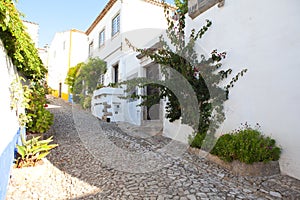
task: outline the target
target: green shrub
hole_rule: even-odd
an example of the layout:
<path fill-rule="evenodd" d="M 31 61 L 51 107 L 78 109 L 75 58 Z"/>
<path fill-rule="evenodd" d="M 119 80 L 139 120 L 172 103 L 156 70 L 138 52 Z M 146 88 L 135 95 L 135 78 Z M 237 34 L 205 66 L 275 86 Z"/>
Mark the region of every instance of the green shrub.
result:
<path fill-rule="evenodd" d="M 29 118 L 30 119 L 26 126 L 27 128 L 27 132 L 34 133 L 44 133 L 48 130 L 49 130 L 51 126 L 53 123 L 53 114 L 48 111 L 45 107 L 47 103 L 45 95 L 45 88 L 44 88 L 40 85 L 35 85 L 32 87 L 32 91 L 27 98 L 29 98 L 29 102 L 27 107 L 26 110 L 26 114 Z"/>
<path fill-rule="evenodd" d="M 189 142 L 190 146 L 194 148 L 198 148 L 200 149 L 202 145 L 203 141 L 205 138 L 206 134 L 204 133 L 198 133 L 193 137 L 189 137 Z"/>
<path fill-rule="evenodd" d="M 31 139 L 26 141 L 22 136 L 22 145 L 17 145 L 17 149 L 18 155 L 16 161 L 16 166 L 17 168 L 35 166 L 38 161 L 47 156 L 50 152 L 50 150 L 58 146 L 57 144 L 48 144 L 53 141 L 52 136 L 49 138 L 45 140 L 40 140 L 40 136 L 38 137 L 34 137 Z"/>
<path fill-rule="evenodd" d="M 222 135 L 217 141 L 217 142 L 214 147 L 210 153 L 214 155 L 216 155 L 221 159 L 226 161 L 229 162 L 233 161 L 237 157 L 235 153 L 236 152 L 232 150 L 236 148 L 235 147 L 234 142 L 233 135 L 229 134 L 224 134 L 226 135 Z"/>
<path fill-rule="evenodd" d="M 32 111 L 27 115 L 31 117 L 31 121 L 27 124 L 27 132 L 34 133 L 44 133 L 48 130 L 49 130 L 51 126 L 53 123 L 53 114 L 49 112 L 49 111 L 45 109 L 44 105 L 39 105 L 35 106 L 36 110 Z"/>
<path fill-rule="evenodd" d="M 90 109 L 91 108 L 91 104 L 92 96 L 90 95 L 88 95 L 84 97 L 82 104 L 81 103 L 82 108 L 86 109 Z"/>
<path fill-rule="evenodd" d="M 188 138 L 190 146 L 194 148 L 198 148 L 203 150 L 206 151 L 210 151 L 211 149 L 211 147 L 213 147 L 217 139 L 214 135 L 210 136 L 206 134 L 208 133 L 198 133 L 194 136 L 189 136 L 189 138 Z"/>
<path fill-rule="evenodd" d="M 275 140 L 265 136 L 261 134 L 261 132 L 255 129 L 248 127 L 245 128 L 237 131 L 231 134 L 226 134 L 221 136 L 218 140 L 212 151 L 210 153 L 219 157 L 223 160 L 230 162 L 234 160 L 238 160 L 245 163 L 250 164 L 256 162 L 263 162 L 274 161 L 279 160 L 281 152 L 280 148 L 276 146 Z"/>

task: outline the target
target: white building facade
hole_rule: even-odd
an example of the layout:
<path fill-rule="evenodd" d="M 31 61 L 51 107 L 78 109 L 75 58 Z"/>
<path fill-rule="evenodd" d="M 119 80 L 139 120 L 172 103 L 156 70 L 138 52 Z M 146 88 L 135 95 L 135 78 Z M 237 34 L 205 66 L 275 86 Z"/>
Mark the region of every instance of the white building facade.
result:
<path fill-rule="evenodd" d="M 31 38 L 34 43 L 36 48 L 38 48 L 39 44 L 39 24 L 32 22 L 23 20 L 23 23 L 26 28 L 27 33 L 29 34 Z"/>
<path fill-rule="evenodd" d="M 45 67 L 49 66 L 48 65 L 48 45 L 42 48 L 39 47 L 39 24 L 33 22 L 22 20 L 23 23 L 26 28 L 26 30 L 29 35 L 34 43 L 34 44 L 38 51 L 39 56 L 41 59 Z"/>
<path fill-rule="evenodd" d="M 299 102 L 300 96 L 300 83 L 299 79 L 300 67 L 299 48 L 300 50 L 300 26 L 298 25 L 300 20 L 300 13 L 297 11 L 300 6 L 300 2 L 296 0 L 292 0 L 287 2 L 267 0 L 262 1 L 256 0 L 247 0 L 243 1 L 225 0 L 218 5 L 217 1 L 213 7 L 209 8 L 211 5 L 205 8 L 205 3 L 210 4 L 205 0 L 201 1 L 189 0 L 189 16 L 187 16 L 187 34 L 194 28 L 198 29 L 205 24 L 205 20 L 208 19 L 212 21 L 212 26 L 207 32 L 198 44 L 198 49 L 200 53 L 209 53 L 214 49 L 221 51 L 226 51 L 228 55 L 223 64 L 231 68 L 236 73 L 247 67 L 248 71 L 244 77 L 240 79 L 234 87 L 230 90 L 229 99 L 226 104 L 226 119 L 218 133 L 225 133 L 239 127 L 241 123 L 246 123 L 253 125 L 259 123 L 263 133 L 275 139 L 282 148 L 282 153 L 280 161 L 280 166 L 283 173 L 300 179 L 300 135 L 298 131 L 300 128 L 300 106 Z"/>
<path fill-rule="evenodd" d="M 54 37 L 48 50 L 48 84 L 51 89 L 53 89 L 53 95 L 62 98 L 66 100 L 70 99 L 70 95 L 68 90 L 68 86 L 64 83 L 67 75 L 68 69 L 75 66 L 79 63 L 87 61 L 88 53 L 87 37 L 84 32 L 77 30 L 73 29 L 68 31 L 56 33 Z"/>
<path fill-rule="evenodd" d="M 151 62 L 146 65 L 142 64 L 140 59 L 137 58 L 137 54 L 133 49 L 129 47 L 127 41 L 139 48 L 149 47 L 158 41 L 159 36 L 164 32 L 167 27 L 167 22 L 164 15 L 164 5 L 160 1 L 152 0 L 110 0 L 106 6 L 86 32 L 89 43 L 89 57 L 98 57 L 107 62 L 107 73 L 103 75 L 100 81 L 104 86 L 111 84 L 117 83 L 138 77 L 146 77 L 149 72 L 154 69 L 153 76 L 159 76 L 158 66 Z M 92 101 L 92 113 L 99 118 L 116 122 L 121 121 L 128 122 L 132 124 L 141 125 L 144 120 L 150 120 L 149 110 L 136 105 L 141 103 L 141 99 L 135 100 L 123 99 L 118 97 L 124 96 L 124 89 L 107 87 L 95 91 Z M 153 115 L 151 120 L 158 120 L 162 122 L 163 108 L 158 105 L 155 118 Z M 146 94 L 144 90 L 136 88 L 134 92 Z M 169 9 L 174 12 L 174 7 L 170 6 Z"/>

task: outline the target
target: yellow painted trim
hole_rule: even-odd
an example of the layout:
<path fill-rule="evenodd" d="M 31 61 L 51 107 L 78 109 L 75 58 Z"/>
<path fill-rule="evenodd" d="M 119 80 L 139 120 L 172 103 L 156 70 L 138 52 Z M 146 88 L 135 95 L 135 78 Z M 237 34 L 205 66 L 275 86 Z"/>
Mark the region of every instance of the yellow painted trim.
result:
<path fill-rule="evenodd" d="M 72 29 L 70 31 L 70 42 L 69 46 L 68 59 L 68 72 L 71 67 L 71 60 L 72 46 L 72 32 L 76 32 L 76 30 Z M 68 85 L 68 93 L 70 93 L 70 89 Z"/>
<path fill-rule="evenodd" d="M 58 97 L 58 93 L 60 93 L 56 90 L 52 90 L 52 94 L 54 97 Z"/>
<path fill-rule="evenodd" d="M 71 58 L 72 44 L 72 32 L 75 30 L 71 29 L 73 30 L 70 30 L 70 42 L 69 46 L 68 61 L 68 70 L 71 66 L 70 67 L 71 64 Z"/>
<path fill-rule="evenodd" d="M 61 98 L 67 101 L 68 101 L 69 97 L 69 95 L 65 93 L 62 93 L 61 96 Z"/>
<path fill-rule="evenodd" d="M 61 98 L 67 101 L 69 100 L 69 94 L 65 93 L 62 92 L 61 94 Z M 58 90 L 52 90 L 52 93 L 51 93 L 53 96 L 58 98 L 59 92 Z"/>

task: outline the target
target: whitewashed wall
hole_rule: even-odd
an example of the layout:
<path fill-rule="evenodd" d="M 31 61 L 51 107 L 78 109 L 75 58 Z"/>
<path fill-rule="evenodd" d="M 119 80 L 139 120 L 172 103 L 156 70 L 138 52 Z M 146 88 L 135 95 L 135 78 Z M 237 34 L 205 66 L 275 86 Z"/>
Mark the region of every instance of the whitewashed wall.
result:
<path fill-rule="evenodd" d="M 161 30 L 166 28 L 167 24 L 164 16 L 163 7 L 152 4 L 142 0 L 118 0 L 98 23 L 88 35 L 89 44 L 93 41 L 93 50 L 91 54 L 92 57 L 99 57 L 107 62 L 108 69 L 105 78 L 105 84 L 112 82 L 112 66 L 119 62 L 119 67 L 120 77 L 123 81 L 127 74 L 128 70 L 121 66 L 122 64 L 120 60 L 123 55 L 133 50 L 127 46 L 125 39 L 127 39 L 137 47 L 141 47 L 154 38 L 157 38 L 161 34 Z M 112 37 L 111 34 L 112 28 L 112 19 L 119 13 L 120 15 L 120 33 Z M 103 30 L 105 30 L 105 43 L 103 46 L 99 46 L 99 33 Z"/>
<path fill-rule="evenodd" d="M 2 132 L 1 134 L 0 147 L 0 199 L 5 199 L 9 178 L 11 168 L 13 163 L 14 155 L 14 151 L 18 136 L 19 130 L 19 126 L 17 117 L 15 111 L 11 110 L 11 92 L 10 94 L 11 83 L 15 80 L 17 73 L 10 59 L 7 55 L 2 42 L 0 39 L 0 72 L 1 76 L 0 81 L 0 89 L 1 93 L 0 104 L 0 125 Z"/>
<path fill-rule="evenodd" d="M 15 111 L 11 111 L 11 103 L 10 90 L 11 84 L 14 80 L 16 77 L 16 72 L 12 64 L 10 59 L 6 54 L 2 41 L 0 39 L 0 72 L 1 76 L 0 81 L 0 89 L 1 93 L 0 104 L 1 116 L 0 125 L 3 131 L 3 134 L 1 134 L 2 139 L 0 141 L 0 155 L 4 149 L 12 139 L 17 132 L 19 128 L 18 122 Z"/>
<path fill-rule="evenodd" d="M 73 67 L 77 65 L 78 63 L 87 61 L 88 55 L 88 44 L 87 35 L 83 32 L 76 30 L 73 29 L 72 32 L 72 36 L 71 40 L 72 44 L 71 46 L 70 61 L 70 67 Z"/>
<path fill-rule="evenodd" d="M 113 80 L 113 66 L 118 63 L 119 67 L 119 80 L 120 82 L 131 78 L 144 76 L 144 69 L 141 67 L 140 62 L 136 57 L 137 53 L 132 50 L 126 43 L 125 39 L 127 39 L 135 46 L 141 48 L 155 38 L 157 38 L 167 26 L 162 6 L 158 6 L 143 0 L 118 0 L 98 23 L 88 35 L 89 44 L 93 41 L 93 50 L 90 56 L 93 57 L 99 57 L 107 62 L 107 72 L 105 76 L 104 86 L 114 81 Z M 141 102 L 139 101 L 129 101 L 127 100 L 122 102 L 124 113 L 124 121 L 139 125 L 141 124 L 142 116 L 141 108 L 136 106 Z M 119 13 L 120 15 L 120 33 L 112 37 L 111 35 L 112 19 Z M 103 46 L 99 46 L 99 33 L 103 30 L 105 30 L 105 43 Z"/>
<path fill-rule="evenodd" d="M 122 32 L 129 32 L 133 30 L 146 29 L 166 29 L 167 27 L 167 22 L 164 15 L 164 8 L 161 6 L 155 5 L 151 3 L 147 2 L 143 0 L 123 0 L 122 9 L 122 17 L 123 23 L 122 28 Z M 141 35 L 141 38 L 146 37 L 145 35 Z"/>
<path fill-rule="evenodd" d="M 300 43 L 300 28 L 299 24 L 300 18 L 300 2 L 296 0 L 285 1 L 273 0 L 247 0 L 241 1 L 225 0 L 225 7 L 219 8 L 216 6 L 208 10 L 193 20 L 187 16 L 187 32 L 196 27 L 199 28 L 204 24 L 205 19 L 209 19 L 214 23 L 210 29 L 199 43 L 198 50 L 208 54 L 214 49 L 228 52 L 228 57 L 223 61 L 224 65 L 233 68 L 235 73 L 244 68 L 248 69 L 246 76 L 240 79 L 236 85 L 230 92 L 229 100 L 226 105 L 226 109 L 227 119 L 224 123 L 220 131 L 223 133 L 236 128 L 242 123 L 248 122 L 250 124 L 260 124 L 264 133 L 275 138 L 283 150 L 280 162 L 282 172 L 300 179 L 300 147 L 299 143 L 300 139 L 300 106 L 299 102 L 300 98 L 300 59 L 299 55 Z"/>
<path fill-rule="evenodd" d="M 56 33 L 51 43 L 49 50 L 48 71 L 48 84 L 52 89 L 59 90 L 59 82 L 64 83 L 65 77 L 67 73 L 68 67 L 68 59 L 70 40 L 70 33 L 71 32 L 68 31 L 64 32 Z M 68 91 L 66 86 L 64 87 L 63 85 L 62 92 L 67 93 Z"/>

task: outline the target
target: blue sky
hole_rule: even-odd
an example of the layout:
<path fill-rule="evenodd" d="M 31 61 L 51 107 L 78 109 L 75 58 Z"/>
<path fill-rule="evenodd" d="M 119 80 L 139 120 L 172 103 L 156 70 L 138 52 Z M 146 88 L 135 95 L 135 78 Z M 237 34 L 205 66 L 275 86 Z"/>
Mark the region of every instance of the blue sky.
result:
<path fill-rule="evenodd" d="M 60 32 L 72 29 L 76 29 L 86 31 L 87 29 L 95 19 L 104 7 L 108 1 L 108 0 L 54 0 L 18 0 L 16 6 L 19 11 L 26 16 L 22 19 L 29 21 L 34 22 L 39 24 L 39 47 L 42 47 L 46 44 L 50 44 L 56 32 Z M 172 3 L 174 0 L 167 0 L 167 2 Z"/>

